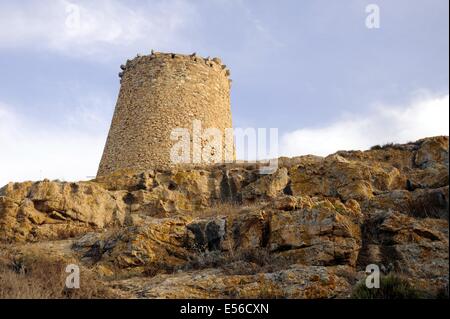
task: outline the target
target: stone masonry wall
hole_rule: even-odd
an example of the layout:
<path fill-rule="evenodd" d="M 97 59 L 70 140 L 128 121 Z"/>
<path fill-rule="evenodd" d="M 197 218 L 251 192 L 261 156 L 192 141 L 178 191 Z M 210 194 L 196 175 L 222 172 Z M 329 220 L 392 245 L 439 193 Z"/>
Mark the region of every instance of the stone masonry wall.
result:
<path fill-rule="evenodd" d="M 169 168 L 174 166 L 170 159 L 170 148 L 177 142 L 170 139 L 172 129 L 178 127 L 189 129 L 192 138 L 192 126 L 193 120 L 201 120 L 203 129 L 211 127 L 218 128 L 223 133 L 226 128 L 232 128 L 232 122 L 230 106 L 230 88 L 229 71 L 218 58 L 211 59 L 199 57 L 195 55 L 185 55 L 166 53 L 153 53 L 149 55 L 136 57 L 120 67 L 124 70 L 119 75 L 121 79 L 121 87 L 112 122 L 97 176 L 103 176 L 118 170 L 129 169 L 140 170 Z"/>

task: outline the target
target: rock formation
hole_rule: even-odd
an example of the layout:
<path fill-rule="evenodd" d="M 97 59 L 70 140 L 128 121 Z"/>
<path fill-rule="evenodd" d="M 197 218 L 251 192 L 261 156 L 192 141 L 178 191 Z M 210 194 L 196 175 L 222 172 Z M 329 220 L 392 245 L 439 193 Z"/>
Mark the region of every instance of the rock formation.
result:
<path fill-rule="evenodd" d="M 365 151 L 341 151 L 326 157 L 304 156 L 293 158 L 280 158 L 278 171 L 271 175 L 260 175 L 256 164 L 235 164 L 204 166 L 188 169 L 122 171 L 86 182 L 70 183 L 46 180 L 37 182 L 11 183 L 0 189 L 0 239 L 3 251 L 13 256 L 58 256 L 64 260 L 74 261 L 97 276 L 120 297 L 157 298 L 336 298 L 348 298 L 356 284 L 364 278 L 367 264 L 378 264 L 384 273 L 391 272 L 405 276 L 414 287 L 433 295 L 448 285 L 448 208 L 449 202 L 448 137 L 433 137 L 402 145 L 390 145 Z"/>

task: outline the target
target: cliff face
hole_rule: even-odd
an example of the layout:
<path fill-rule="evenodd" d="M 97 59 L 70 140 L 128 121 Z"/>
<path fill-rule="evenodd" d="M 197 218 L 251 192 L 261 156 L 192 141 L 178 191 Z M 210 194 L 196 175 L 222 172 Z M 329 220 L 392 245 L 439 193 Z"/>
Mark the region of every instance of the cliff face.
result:
<path fill-rule="evenodd" d="M 273 175 L 259 175 L 257 166 L 248 164 L 202 167 L 196 169 L 118 173 L 87 182 L 69 183 L 50 181 L 11 183 L 0 189 L 0 238 L 5 262 L 38 258 L 58 258 L 79 265 L 120 297 L 168 298 L 257 298 L 261 297 L 314 298 L 349 297 L 355 284 L 365 278 L 364 270 L 368 264 L 378 264 L 383 273 L 394 273 L 405 277 L 411 285 L 432 295 L 448 284 L 448 184 L 448 137 L 434 137 L 407 144 L 376 147 L 368 151 L 342 151 L 326 157 L 306 156 L 280 159 L 279 169 Z"/>

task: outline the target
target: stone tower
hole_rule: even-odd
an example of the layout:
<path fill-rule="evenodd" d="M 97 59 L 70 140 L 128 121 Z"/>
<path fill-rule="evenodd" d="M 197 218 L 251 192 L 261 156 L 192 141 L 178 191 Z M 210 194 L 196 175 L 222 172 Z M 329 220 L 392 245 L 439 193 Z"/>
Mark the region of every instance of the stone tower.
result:
<path fill-rule="evenodd" d="M 195 54 L 189 55 L 166 53 L 153 53 L 150 55 L 137 57 L 121 66 L 121 86 L 110 129 L 97 175 L 103 176 L 122 169 L 144 170 L 157 168 L 164 169 L 174 166 L 170 156 L 170 150 L 175 142 L 171 138 L 171 133 L 174 128 L 187 128 L 191 134 L 194 119 L 201 121 L 202 129 L 209 128 L 217 128 L 223 133 L 228 128 L 232 128 L 232 122 L 230 106 L 230 88 L 229 71 L 219 58 L 212 59 L 199 57 Z"/>

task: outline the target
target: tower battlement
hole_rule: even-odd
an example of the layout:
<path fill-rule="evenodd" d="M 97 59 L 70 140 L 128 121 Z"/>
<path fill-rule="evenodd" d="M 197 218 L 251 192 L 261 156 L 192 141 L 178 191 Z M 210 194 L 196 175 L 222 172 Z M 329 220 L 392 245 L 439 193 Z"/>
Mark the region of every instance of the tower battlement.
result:
<path fill-rule="evenodd" d="M 127 72 L 131 72 L 136 66 L 144 64 L 148 64 L 149 67 L 160 64 L 168 63 L 185 64 L 195 64 L 200 67 L 211 68 L 209 69 L 220 73 L 227 77 L 231 76 L 230 75 L 230 71 L 225 64 L 223 64 L 220 58 L 216 57 L 213 58 L 209 57 L 201 57 L 194 53 L 190 55 L 182 54 L 168 53 L 158 52 L 154 52 L 149 55 L 138 55 L 133 59 L 127 60 L 125 64 L 121 66 L 122 72 L 120 72 L 118 76 L 123 77 Z"/>
<path fill-rule="evenodd" d="M 171 138 L 171 131 L 176 128 L 187 128 L 192 134 L 192 123 L 196 120 L 201 121 L 203 128 L 216 128 L 223 132 L 228 128 L 232 128 L 232 122 L 230 106 L 230 90 L 231 82 L 229 78 L 230 72 L 219 58 L 204 58 L 194 54 L 188 55 L 169 53 L 152 52 L 150 55 L 138 56 L 121 66 L 121 86 L 110 129 L 97 175 L 101 176 L 123 169 L 145 170 L 158 168 L 165 169 L 175 166 L 171 161 L 170 152 L 174 142 Z"/>

